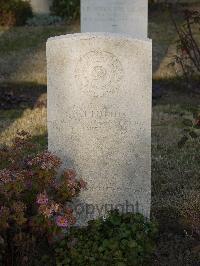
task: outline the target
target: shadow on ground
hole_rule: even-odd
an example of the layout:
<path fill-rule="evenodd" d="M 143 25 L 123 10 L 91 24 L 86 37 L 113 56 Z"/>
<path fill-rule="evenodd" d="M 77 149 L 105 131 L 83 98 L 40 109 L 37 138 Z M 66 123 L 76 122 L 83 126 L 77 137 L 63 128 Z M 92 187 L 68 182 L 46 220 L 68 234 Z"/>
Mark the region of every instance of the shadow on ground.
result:
<path fill-rule="evenodd" d="M 42 107 L 46 108 L 46 85 L 41 85 L 30 83 L 22 83 L 18 84 L 8 83 L 6 84 L 0 84 L 0 125 L 1 125 L 0 129 L 0 133 L 1 133 L 11 126 L 13 122 L 23 116 L 24 111 L 27 109 L 33 110 L 35 108 L 42 108 Z"/>

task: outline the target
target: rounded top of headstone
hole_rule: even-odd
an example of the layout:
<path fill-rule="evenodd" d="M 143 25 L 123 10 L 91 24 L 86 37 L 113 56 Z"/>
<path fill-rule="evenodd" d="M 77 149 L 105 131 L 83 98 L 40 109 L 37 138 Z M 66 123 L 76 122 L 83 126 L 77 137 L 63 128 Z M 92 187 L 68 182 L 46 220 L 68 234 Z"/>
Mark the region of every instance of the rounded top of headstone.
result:
<path fill-rule="evenodd" d="M 69 34 L 52 37 L 50 37 L 47 41 L 47 42 L 63 40 L 67 39 L 74 40 L 80 40 L 99 39 L 104 39 L 111 40 L 115 39 L 116 40 L 136 42 L 142 42 L 140 43 L 148 42 L 152 43 L 152 40 L 148 38 L 144 39 L 140 39 L 134 38 L 129 35 L 125 34 L 111 33 L 100 32 L 97 32 L 93 33 L 81 33 Z"/>

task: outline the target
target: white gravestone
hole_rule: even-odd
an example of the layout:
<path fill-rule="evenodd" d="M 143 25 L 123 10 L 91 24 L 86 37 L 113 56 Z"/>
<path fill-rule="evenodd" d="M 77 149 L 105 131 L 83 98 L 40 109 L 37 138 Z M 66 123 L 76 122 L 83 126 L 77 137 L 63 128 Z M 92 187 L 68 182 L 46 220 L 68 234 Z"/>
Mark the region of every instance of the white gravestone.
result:
<path fill-rule="evenodd" d="M 81 32 L 102 32 L 121 33 L 130 35 L 135 38 L 147 38 L 148 26 L 148 0 L 81 0 Z"/>
<path fill-rule="evenodd" d="M 49 150 L 55 153 L 63 159 L 65 166 L 74 168 L 77 172 L 88 184 L 88 189 L 80 195 L 80 204 L 76 210 L 77 214 L 80 214 L 80 224 L 85 224 L 88 220 L 103 215 L 110 209 L 119 209 L 123 212 L 139 211 L 149 218 L 150 213 L 151 191 L 151 112 L 152 62 L 152 44 L 150 40 L 137 40 L 117 34 L 94 34 L 76 34 L 50 38 L 47 43 L 48 87 L 48 136 Z"/>

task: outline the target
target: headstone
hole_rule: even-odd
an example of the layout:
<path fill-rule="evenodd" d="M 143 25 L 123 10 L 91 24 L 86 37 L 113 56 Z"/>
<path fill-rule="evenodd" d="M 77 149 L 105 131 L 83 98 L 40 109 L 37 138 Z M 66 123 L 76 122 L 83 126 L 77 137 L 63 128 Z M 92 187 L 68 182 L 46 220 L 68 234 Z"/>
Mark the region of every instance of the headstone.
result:
<path fill-rule="evenodd" d="M 47 43 L 48 89 L 48 136 L 49 150 L 61 157 L 65 163 L 66 167 L 74 168 L 77 172 L 88 184 L 88 189 L 81 193 L 77 207 L 75 211 L 79 215 L 79 222 L 82 226 L 89 220 L 106 214 L 109 209 L 118 209 L 122 212 L 131 212 L 138 211 L 149 217 L 150 213 L 151 191 L 151 102 L 152 62 L 152 45 L 150 40 L 136 40 L 122 35 L 114 34 L 92 33 L 90 34 L 76 34 L 50 38 Z"/>
<path fill-rule="evenodd" d="M 128 34 L 135 38 L 147 38 L 148 24 L 148 0 L 81 0 L 81 32 L 102 32 L 121 33 Z"/>
<path fill-rule="evenodd" d="M 52 0 L 32 0 L 30 1 L 31 5 L 32 9 L 33 9 L 33 13 L 38 14 L 50 14 L 50 7 L 52 3 Z"/>

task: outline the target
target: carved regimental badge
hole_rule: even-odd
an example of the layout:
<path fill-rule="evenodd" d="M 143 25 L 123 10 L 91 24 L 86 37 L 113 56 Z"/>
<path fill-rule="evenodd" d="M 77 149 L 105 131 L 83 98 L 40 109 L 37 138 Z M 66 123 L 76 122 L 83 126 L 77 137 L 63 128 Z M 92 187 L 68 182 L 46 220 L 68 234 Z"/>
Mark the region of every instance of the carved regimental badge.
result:
<path fill-rule="evenodd" d="M 77 83 L 81 90 L 89 93 L 94 96 L 99 97 L 103 96 L 108 93 L 113 93 L 120 88 L 123 76 L 123 68 L 121 63 L 119 59 L 113 54 L 109 52 L 101 51 L 91 51 L 82 56 L 79 60 L 76 67 L 75 76 Z"/>

